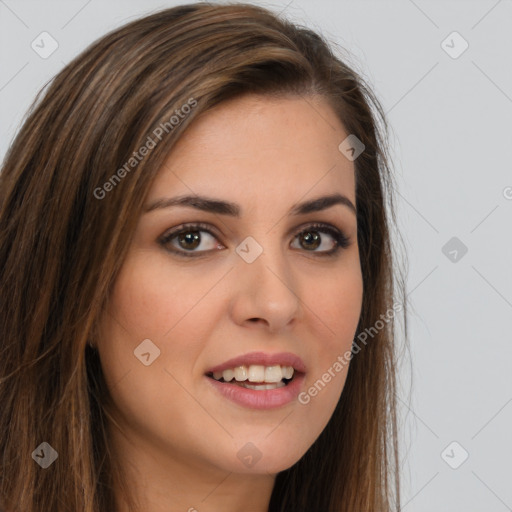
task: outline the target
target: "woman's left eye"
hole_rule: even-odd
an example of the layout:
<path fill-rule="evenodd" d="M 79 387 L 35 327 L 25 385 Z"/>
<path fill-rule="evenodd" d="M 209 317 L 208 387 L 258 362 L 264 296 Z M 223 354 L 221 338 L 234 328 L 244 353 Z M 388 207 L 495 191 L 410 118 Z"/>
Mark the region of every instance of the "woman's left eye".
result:
<path fill-rule="evenodd" d="M 300 240 L 299 244 L 305 242 L 305 247 L 316 249 L 323 246 L 330 246 L 330 249 L 317 251 L 315 250 L 307 252 L 316 252 L 320 253 L 319 256 L 332 256 L 338 253 L 340 249 L 347 248 L 350 244 L 350 240 L 340 231 L 338 229 L 328 225 L 320 224 L 315 224 L 309 226 L 301 231 L 295 238 Z M 326 234 L 331 238 L 331 242 L 324 242 L 324 236 L 321 234 Z"/>
<path fill-rule="evenodd" d="M 216 237 L 207 225 L 199 223 L 183 225 L 172 231 L 163 235 L 159 240 L 160 244 L 170 251 L 180 256 L 190 257 L 195 256 L 199 253 L 209 252 L 215 248 L 220 249 L 224 247 L 216 239 Z M 316 253 L 320 256 L 332 256 L 338 253 L 341 248 L 347 248 L 350 244 L 350 240 L 341 231 L 334 227 L 326 224 L 313 224 L 300 231 L 295 237 L 306 251 Z M 195 250 L 204 242 L 202 233 L 206 233 L 206 239 L 210 246 L 203 250 Z M 331 240 L 323 240 L 326 233 Z"/>

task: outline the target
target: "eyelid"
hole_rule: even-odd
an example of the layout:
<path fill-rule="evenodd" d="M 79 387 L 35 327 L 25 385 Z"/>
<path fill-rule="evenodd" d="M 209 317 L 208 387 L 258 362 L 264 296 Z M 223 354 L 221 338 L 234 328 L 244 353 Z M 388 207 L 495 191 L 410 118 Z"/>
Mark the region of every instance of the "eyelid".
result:
<path fill-rule="evenodd" d="M 332 224 L 321 222 L 310 221 L 303 224 L 290 230 L 287 235 L 295 233 L 294 239 L 305 231 L 312 230 L 326 233 L 336 241 L 334 248 L 328 251 L 311 251 L 303 250 L 307 253 L 309 252 L 320 257 L 336 256 L 341 250 L 346 248 L 352 244 L 352 238 L 345 234 L 345 230 L 339 228 Z M 158 239 L 159 243 L 163 246 L 170 252 L 179 256 L 190 257 L 199 257 L 211 254 L 215 249 L 200 251 L 188 251 L 171 248 L 166 247 L 169 242 L 178 235 L 184 232 L 193 231 L 206 232 L 216 239 L 220 238 L 216 233 L 216 229 L 210 225 L 202 222 L 187 222 L 179 225 L 166 232 Z"/>

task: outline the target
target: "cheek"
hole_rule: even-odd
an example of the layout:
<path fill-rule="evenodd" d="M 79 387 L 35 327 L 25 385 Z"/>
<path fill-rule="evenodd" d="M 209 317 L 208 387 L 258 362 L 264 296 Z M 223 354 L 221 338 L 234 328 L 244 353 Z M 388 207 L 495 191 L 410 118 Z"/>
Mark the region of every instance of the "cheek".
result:
<path fill-rule="evenodd" d="M 171 311 L 179 314 L 175 307 L 179 307 L 182 303 L 176 299 L 176 294 L 181 284 L 176 279 L 170 280 L 166 279 L 158 265 L 154 265 L 150 257 L 145 265 L 138 263 L 139 258 L 133 257 L 125 261 L 121 272 L 117 279 L 112 296 L 110 311 L 131 334 L 137 332 L 141 335 L 146 337 L 162 335 L 171 328 L 174 318 L 168 316 Z"/>
<path fill-rule="evenodd" d="M 218 319 L 216 304 L 209 293 L 219 279 L 216 274 L 204 272 L 184 272 L 169 264 L 165 255 L 148 251 L 138 251 L 134 250 L 125 261 L 115 284 L 102 326 L 99 343 L 106 373 L 110 375 L 110 381 L 114 383 L 129 371 L 131 380 L 141 379 L 145 386 L 154 386 L 156 395 L 162 394 L 162 388 L 158 389 L 158 382 L 178 388 L 174 380 L 162 370 L 168 370 L 181 382 L 188 382 L 206 342 Z M 145 366 L 135 357 L 143 340 L 149 340 L 155 345 L 158 356 L 150 366 Z"/>
<path fill-rule="evenodd" d="M 355 266 L 349 270 L 331 274 L 328 279 L 324 278 L 321 287 L 315 288 L 315 293 L 308 297 L 313 312 L 317 317 L 317 322 L 322 325 L 322 332 L 326 333 L 323 345 L 322 355 L 331 356 L 338 351 L 350 346 L 354 336 L 361 313 L 363 290 L 363 284 L 360 266 Z"/>
<path fill-rule="evenodd" d="M 309 298 L 313 305 L 312 309 L 317 316 L 318 329 L 316 333 L 325 333 L 320 338 L 311 357 L 315 362 L 315 371 L 310 374 L 306 380 L 304 392 L 298 401 L 308 410 L 308 416 L 316 418 L 315 428 L 326 425 L 330 418 L 342 393 L 350 363 L 351 350 L 361 312 L 363 292 L 363 283 L 359 267 L 354 267 L 354 271 L 332 276 L 328 282 L 324 282 L 323 290 L 318 290 L 314 297 Z"/>
<path fill-rule="evenodd" d="M 192 284 L 189 278 L 174 269 L 172 276 L 158 260 L 149 256 L 141 258 L 133 255 L 125 261 L 121 272 L 117 278 L 111 298 L 110 306 L 103 319 L 98 343 L 103 373 L 115 403 L 117 412 L 121 413 L 124 420 L 146 436 L 155 436 L 163 443 L 173 440 L 178 444 L 183 435 L 183 430 L 193 432 L 198 418 L 204 417 L 204 410 L 189 396 L 194 389 L 190 370 L 194 365 L 203 348 L 202 344 L 208 329 L 204 307 L 208 307 L 208 301 L 202 301 L 211 285 L 211 277 L 196 278 Z M 148 366 L 144 365 L 135 354 L 143 341 L 149 339 L 160 352 L 154 352 L 153 345 L 147 345 L 152 360 L 154 353 L 159 355 Z M 176 411 L 180 411 L 180 421 L 176 421 Z M 211 429 L 216 427 L 212 424 L 208 424 Z"/>
<path fill-rule="evenodd" d="M 105 377 L 113 387 L 123 378 L 123 387 L 139 384 L 151 397 L 159 397 L 159 401 L 170 395 L 163 394 L 163 389 L 170 390 L 176 386 L 175 381 L 162 370 L 168 369 L 179 378 L 179 373 L 184 373 L 183 369 L 191 366 L 201 349 L 200 340 L 201 322 L 196 322 L 194 326 L 190 326 L 190 320 L 193 316 L 194 308 L 204 295 L 207 283 L 196 282 L 186 287 L 188 281 L 177 272 L 170 276 L 168 271 L 159 259 L 135 252 L 125 261 L 121 272 L 118 276 L 112 293 L 109 306 L 103 317 L 98 343 Z M 150 364 L 146 366 L 142 354 L 148 352 Z M 130 389 L 130 395 L 135 397 L 138 391 Z M 176 360 L 187 364 L 175 365 Z M 128 378 L 124 380 L 124 375 L 129 374 Z"/>
<path fill-rule="evenodd" d="M 181 272 L 167 263 L 164 256 L 138 253 L 125 262 L 121 273 L 118 277 L 112 296 L 111 306 L 110 310 L 115 317 L 130 334 L 136 334 L 140 339 L 153 338 L 168 341 L 187 321 L 190 314 L 194 315 L 198 305 L 203 303 L 208 304 L 204 299 L 212 285 L 212 279 L 200 274 L 191 275 L 190 272 Z"/>

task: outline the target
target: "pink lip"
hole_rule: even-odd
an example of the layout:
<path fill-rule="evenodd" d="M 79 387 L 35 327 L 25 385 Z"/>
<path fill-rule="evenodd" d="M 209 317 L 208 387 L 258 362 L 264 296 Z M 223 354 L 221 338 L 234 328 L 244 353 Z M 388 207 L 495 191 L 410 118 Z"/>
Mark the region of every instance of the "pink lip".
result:
<path fill-rule="evenodd" d="M 303 373 L 296 373 L 288 385 L 283 387 L 270 390 L 254 390 L 242 387 L 238 385 L 229 383 L 222 383 L 210 377 L 205 377 L 208 383 L 225 397 L 234 402 L 240 405 L 254 409 L 271 409 L 283 406 L 295 400 L 300 392 L 305 378 Z"/>
<path fill-rule="evenodd" d="M 231 359 L 208 370 L 207 373 L 219 372 L 239 366 L 246 365 L 244 366 L 256 365 L 271 366 L 276 365 L 287 366 L 291 366 L 298 372 L 305 373 L 306 369 L 305 364 L 299 356 L 288 352 L 271 354 L 260 352 L 252 352 L 247 354 Z"/>

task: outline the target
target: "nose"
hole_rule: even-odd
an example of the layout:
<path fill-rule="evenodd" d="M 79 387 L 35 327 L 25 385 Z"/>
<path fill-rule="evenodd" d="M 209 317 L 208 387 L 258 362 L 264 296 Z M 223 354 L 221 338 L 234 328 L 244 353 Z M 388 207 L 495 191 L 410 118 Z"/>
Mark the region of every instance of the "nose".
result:
<path fill-rule="evenodd" d="M 232 273 L 230 287 L 232 296 L 231 301 L 231 314 L 234 322 L 240 325 L 252 325 L 266 327 L 269 332 L 278 332 L 290 326 L 297 318 L 302 307 L 298 292 L 298 284 L 294 278 L 290 267 L 285 255 L 278 249 L 270 251 L 265 249 L 251 264 L 241 258 L 237 263 L 236 271 Z"/>

